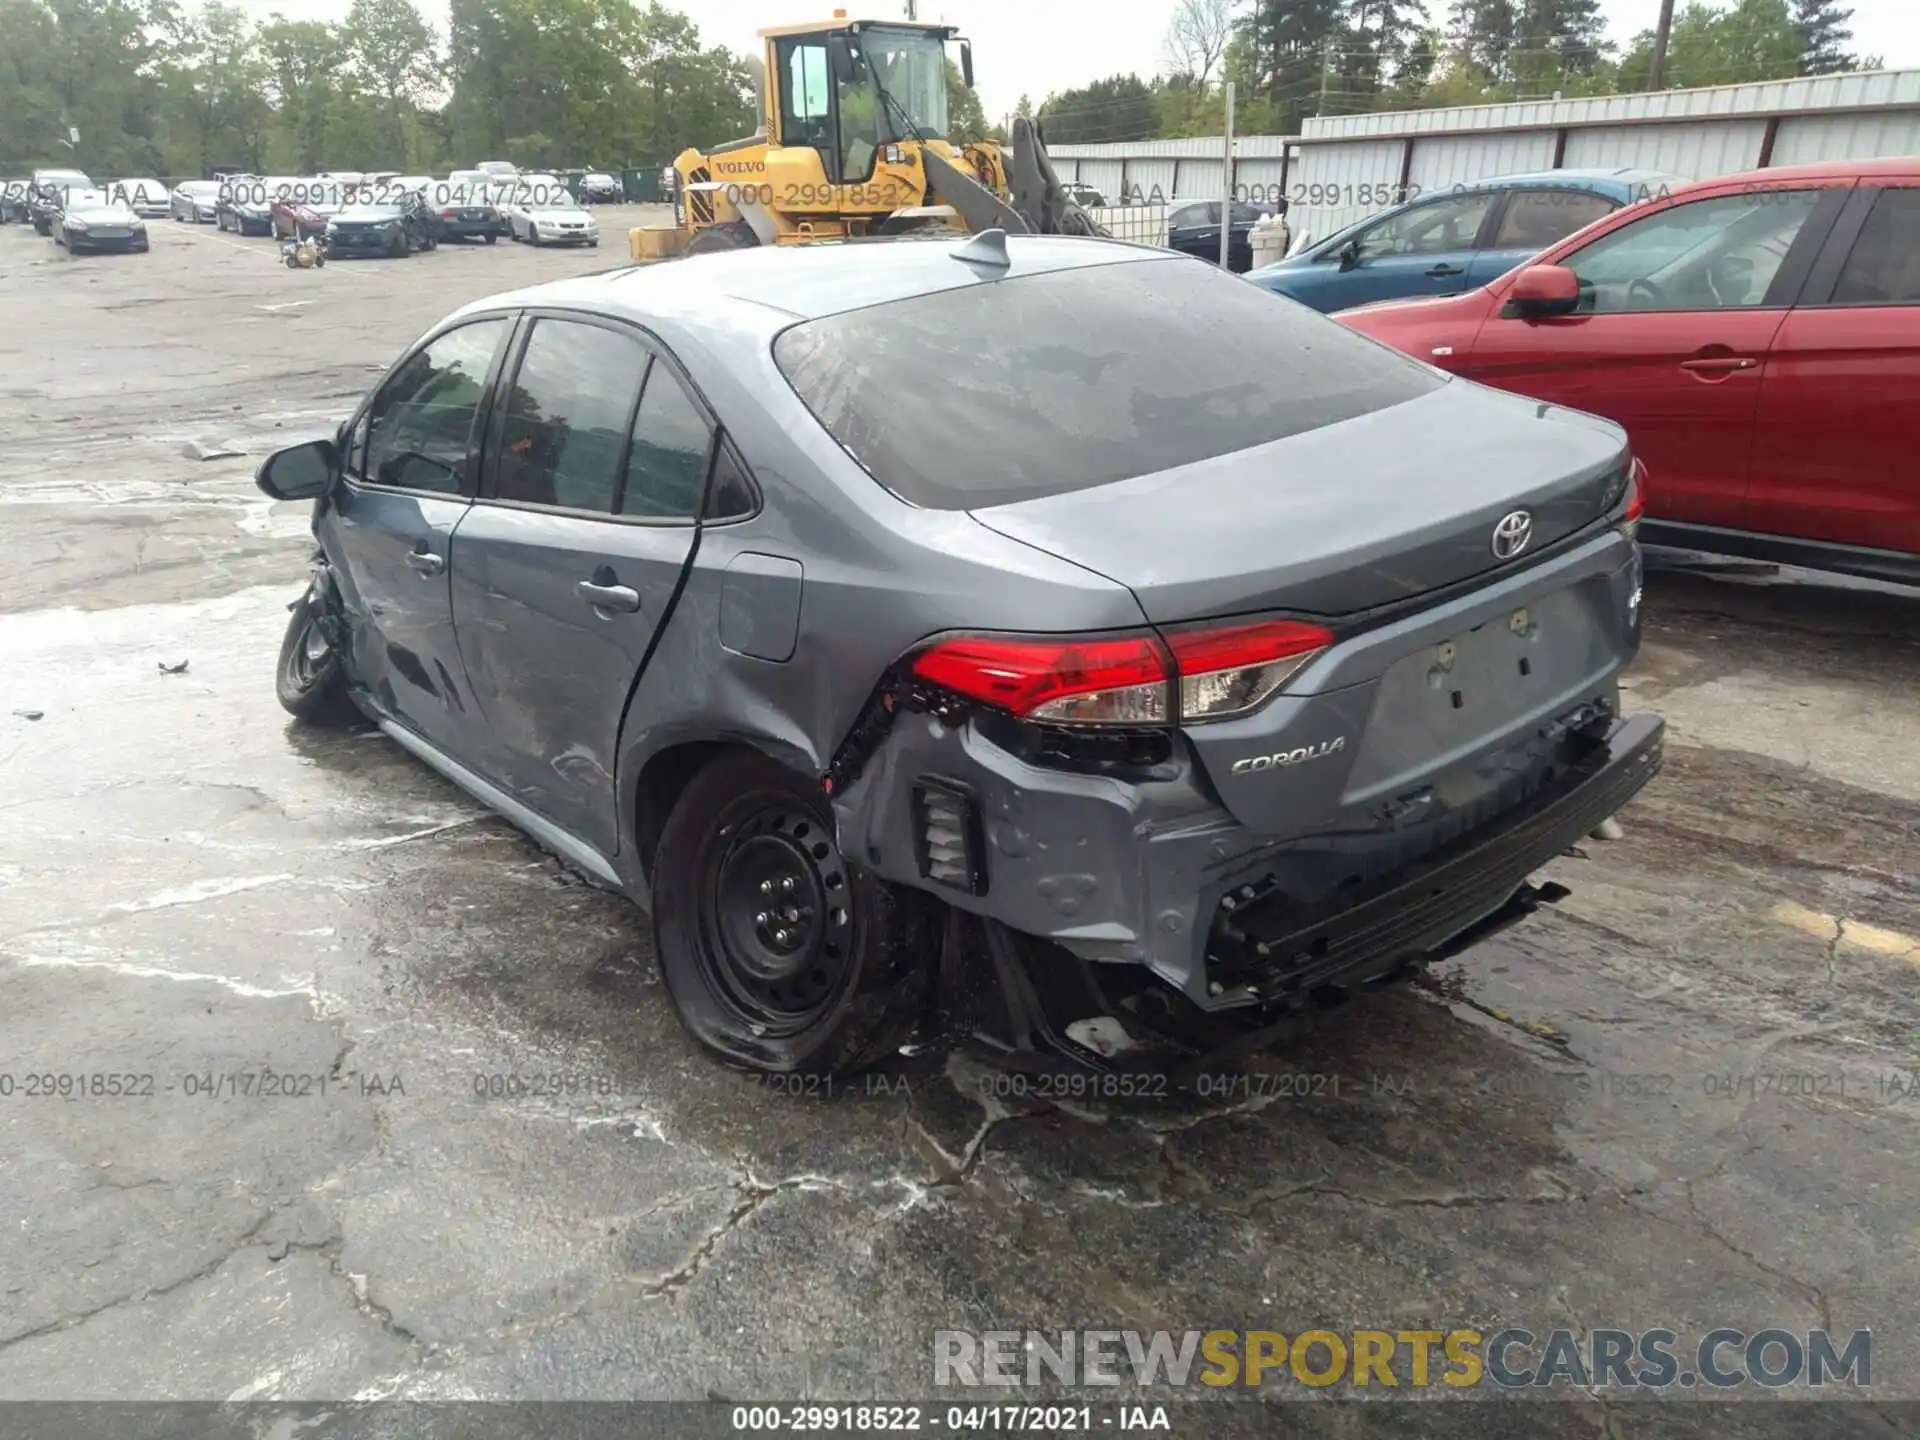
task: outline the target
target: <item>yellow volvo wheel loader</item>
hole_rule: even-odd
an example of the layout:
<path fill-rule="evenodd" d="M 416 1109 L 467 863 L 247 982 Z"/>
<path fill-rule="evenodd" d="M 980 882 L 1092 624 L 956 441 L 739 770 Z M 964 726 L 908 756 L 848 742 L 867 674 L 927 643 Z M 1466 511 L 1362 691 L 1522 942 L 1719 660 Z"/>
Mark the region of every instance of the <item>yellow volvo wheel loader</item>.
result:
<path fill-rule="evenodd" d="M 760 129 L 750 137 L 679 155 L 672 167 L 675 224 L 632 230 L 629 245 L 636 261 L 754 246 L 890 236 L 931 229 L 1096 235 L 1105 233 L 1061 187 L 1032 121 L 1016 120 L 1011 143 L 956 143 L 949 138 L 947 47 L 957 41 L 964 81 L 973 84 L 971 47 L 951 26 L 849 19 L 838 10 L 830 22 L 765 29 Z"/>

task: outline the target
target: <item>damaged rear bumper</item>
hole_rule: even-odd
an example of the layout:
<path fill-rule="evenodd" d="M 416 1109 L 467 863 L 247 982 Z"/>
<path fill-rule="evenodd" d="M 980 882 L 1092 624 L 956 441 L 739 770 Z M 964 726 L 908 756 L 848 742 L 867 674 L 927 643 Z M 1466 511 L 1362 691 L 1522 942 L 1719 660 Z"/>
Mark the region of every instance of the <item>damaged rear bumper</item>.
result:
<path fill-rule="evenodd" d="M 931 715 L 902 714 L 862 775 L 834 799 L 843 846 L 888 880 L 929 890 L 956 907 L 1063 945 L 1083 960 L 1143 964 L 1205 1011 L 1286 1003 L 1316 987 L 1354 985 L 1454 949 L 1525 917 L 1544 895 L 1527 887 L 1527 878 L 1614 814 L 1659 772 L 1665 724 L 1656 717 L 1615 718 L 1606 705 L 1592 705 L 1501 758 L 1519 763 L 1509 786 L 1443 827 L 1334 840 L 1273 841 L 1245 829 L 1206 796 L 1184 764 L 1144 781 L 1034 767 L 996 745 L 971 724 L 947 725 Z M 1314 904 L 1296 898 L 1325 882 L 1329 861 L 1353 873 Z"/>

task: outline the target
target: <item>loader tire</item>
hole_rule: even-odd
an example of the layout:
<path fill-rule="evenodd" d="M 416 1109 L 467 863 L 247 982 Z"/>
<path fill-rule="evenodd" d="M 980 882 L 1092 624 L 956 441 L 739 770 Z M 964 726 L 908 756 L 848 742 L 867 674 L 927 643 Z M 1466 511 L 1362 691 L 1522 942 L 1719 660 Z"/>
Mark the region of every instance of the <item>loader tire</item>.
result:
<path fill-rule="evenodd" d="M 688 256 L 756 247 L 759 243 L 757 235 L 746 222 L 737 221 L 702 229 L 693 236 L 683 253 Z"/>

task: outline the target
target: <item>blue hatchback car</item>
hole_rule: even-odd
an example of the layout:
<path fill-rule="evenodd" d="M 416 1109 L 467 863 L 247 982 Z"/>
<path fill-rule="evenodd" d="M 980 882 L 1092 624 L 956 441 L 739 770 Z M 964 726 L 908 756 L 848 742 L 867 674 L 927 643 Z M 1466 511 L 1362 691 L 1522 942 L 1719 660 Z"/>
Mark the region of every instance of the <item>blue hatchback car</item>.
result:
<path fill-rule="evenodd" d="M 1686 181 L 1660 171 L 1626 169 L 1562 170 L 1490 178 L 1429 193 L 1347 227 L 1322 240 L 1308 239 L 1296 255 L 1249 273 L 1246 279 L 1326 313 L 1384 300 L 1460 294 L 1484 285 L 1569 235 L 1626 204 L 1661 195 Z"/>

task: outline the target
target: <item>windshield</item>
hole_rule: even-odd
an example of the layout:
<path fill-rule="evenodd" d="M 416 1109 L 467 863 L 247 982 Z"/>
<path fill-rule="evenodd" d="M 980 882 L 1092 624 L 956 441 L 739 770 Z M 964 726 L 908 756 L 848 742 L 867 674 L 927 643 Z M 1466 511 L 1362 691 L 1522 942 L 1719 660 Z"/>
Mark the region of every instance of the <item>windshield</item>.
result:
<path fill-rule="evenodd" d="M 1444 384 L 1431 371 L 1325 318 L 1205 264 L 1161 259 L 1087 266 L 947 290 L 803 322 L 782 332 L 773 348 L 777 364 L 815 417 L 878 482 L 909 503 L 936 509 L 974 509 L 1091 488 L 1252 448 L 1402 403 Z M 1309 483 L 1275 467 L 1275 483 Z"/>
<path fill-rule="evenodd" d="M 898 105 L 880 105 L 883 140 L 911 139 L 908 123 L 926 137 L 946 137 L 949 121 L 945 42 L 936 35 L 869 25 L 861 29 L 855 41 L 880 89 Z"/>

